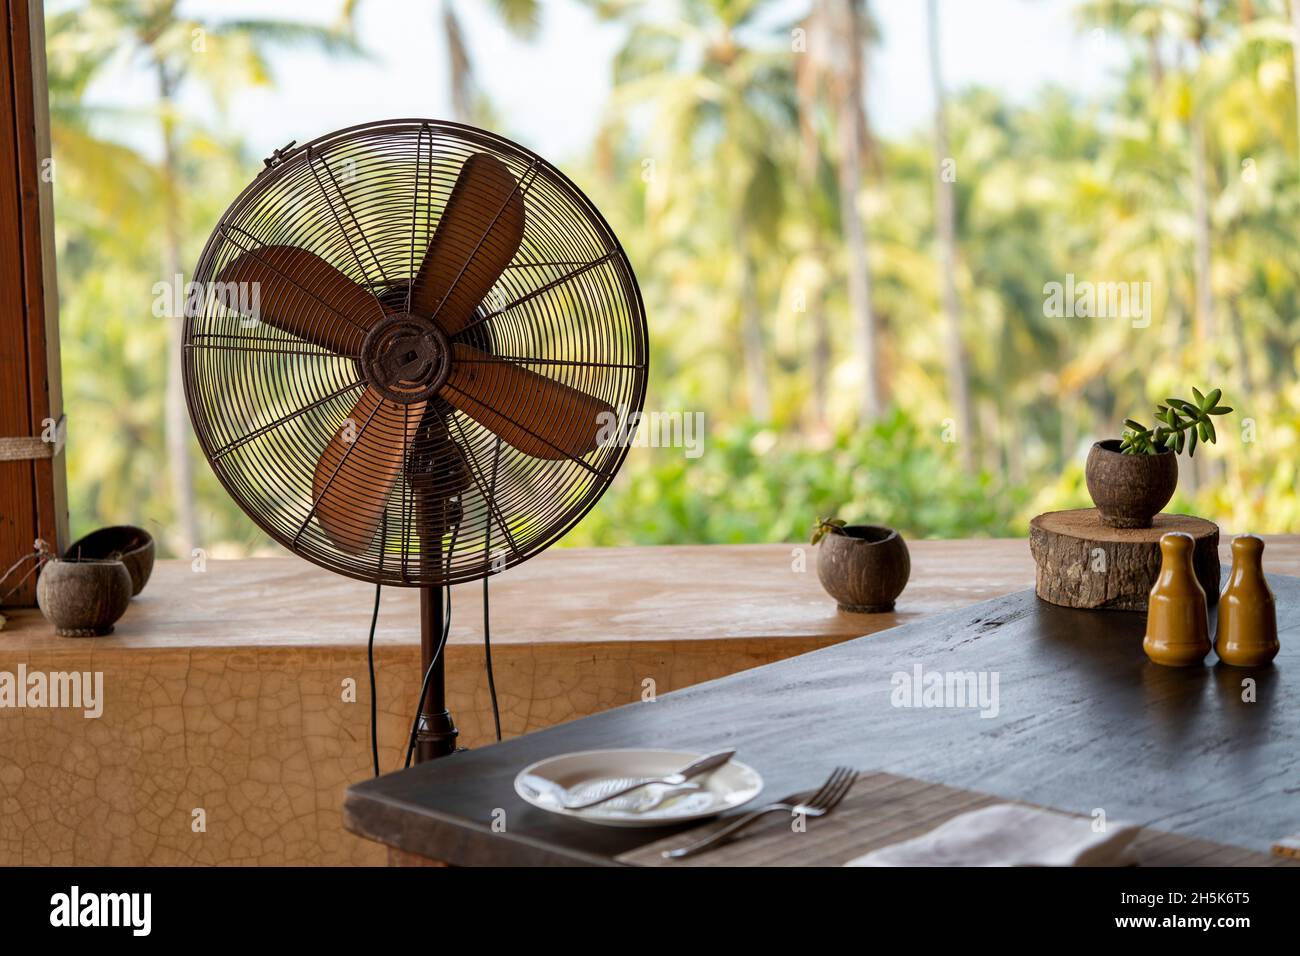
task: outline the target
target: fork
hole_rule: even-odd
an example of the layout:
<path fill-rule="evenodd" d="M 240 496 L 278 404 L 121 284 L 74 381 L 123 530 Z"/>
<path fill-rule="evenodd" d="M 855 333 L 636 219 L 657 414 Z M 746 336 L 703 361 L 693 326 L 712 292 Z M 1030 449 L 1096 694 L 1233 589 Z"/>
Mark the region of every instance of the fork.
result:
<path fill-rule="evenodd" d="M 770 813 L 781 812 L 812 817 L 819 817 L 830 813 L 845 797 L 856 780 L 857 772 L 848 767 L 836 766 L 821 788 L 810 796 L 795 793 L 781 801 L 764 806 L 745 814 L 726 826 L 695 842 L 670 850 L 663 851 L 661 855 L 666 859 L 680 859 L 712 848 L 728 840 L 760 818 Z"/>

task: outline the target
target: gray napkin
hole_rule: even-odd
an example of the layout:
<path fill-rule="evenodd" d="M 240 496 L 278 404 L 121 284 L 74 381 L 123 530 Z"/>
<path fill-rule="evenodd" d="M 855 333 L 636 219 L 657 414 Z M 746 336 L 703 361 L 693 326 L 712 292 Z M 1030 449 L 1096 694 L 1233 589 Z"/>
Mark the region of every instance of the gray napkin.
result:
<path fill-rule="evenodd" d="M 918 837 L 872 851 L 845 864 L 849 866 L 1122 866 L 1133 862 L 1128 848 L 1140 828 L 1126 824 L 1107 824 L 1103 831 L 1095 831 L 1093 819 L 1024 806 L 1001 804 L 959 815 Z"/>

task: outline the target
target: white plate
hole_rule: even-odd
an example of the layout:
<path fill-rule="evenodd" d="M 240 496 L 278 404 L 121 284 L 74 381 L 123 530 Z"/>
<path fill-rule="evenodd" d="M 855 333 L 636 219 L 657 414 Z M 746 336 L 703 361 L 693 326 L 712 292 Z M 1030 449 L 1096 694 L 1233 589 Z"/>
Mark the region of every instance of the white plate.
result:
<path fill-rule="evenodd" d="M 692 752 L 640 749 L 573 752 L 541 760 L 525 768 L 515 777 L 515 790 L 523 800 L 541 809 L 596 824 L 621 827 L 646 827 L 670 825 L 710 817 L 748 802 L 760 793 L 764 784 L 758 772 L 735 759 L 687 784 L 685 788 L 666 794 L 665 788 L 650 786 L 585 810 L 566 810 L 540 788 L 530 785 L 528 777 L 539 778 L 567 789 L 572 797 L 594 796 L 641 779 L 664 776 L 677 771 L 706 754 Z"/>

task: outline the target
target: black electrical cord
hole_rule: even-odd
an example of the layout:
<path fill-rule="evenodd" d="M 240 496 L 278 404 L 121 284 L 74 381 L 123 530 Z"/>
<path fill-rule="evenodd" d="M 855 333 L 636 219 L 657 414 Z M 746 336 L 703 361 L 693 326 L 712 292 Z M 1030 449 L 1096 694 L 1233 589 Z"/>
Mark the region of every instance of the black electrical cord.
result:
<path fill-rule="evenodd" d="M 489 613 L 489 577 L 485 576 L 483 580 L 483 620 L 485 651 L 486 668 L 497 741 L 502 741 L 501 725 L 497 694 L 495 686 L 491 655 Z"/>
<path fill-rule="evenodd" d="M 380 774 L 378 741 L 377 736 L 377 698 L 374 656 L 374 642 L 382 588 L 382 584 L 376 584 L 374 605 L 368 640 L 368 661 L 370 692 L 370 731 L 374 773 L 377 778 Z"/>
<path fill-rule="evenodd" d="M 490 633 L 489 581 L 492 571 L 490 559 L 491 523 L 488 522 L 485 537 L 485 556 L 488 560 L 483 579 L 483 620 L 485 663 L 495 728 L 496 739 L 499 743 L 502 738 L 500 717 L 491 656 Z M 494 497 L 497 474 L 501 451 L 501 440 L 498 436 L 496 441 L 489 488 L 489 495 Z"/>
<path fill-rule="evenodd" d="M 370 731 L 374 774 L 377 778 L 380 774 L 377 732 L 377 688 L 374 657 L 374 642 L 379 611 L 386 548 L 387 510 L 384 510 L 382 520 L 381 543 L 379 565 L 379 580 L 377 580 L 374 604 L 368 639 L 368 665 L 370 696 Z"/>

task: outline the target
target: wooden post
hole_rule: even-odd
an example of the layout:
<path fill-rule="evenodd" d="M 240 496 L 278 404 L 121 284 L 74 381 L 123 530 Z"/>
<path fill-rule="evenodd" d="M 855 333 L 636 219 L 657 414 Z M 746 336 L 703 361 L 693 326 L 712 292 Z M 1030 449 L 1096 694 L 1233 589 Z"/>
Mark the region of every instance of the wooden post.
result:
<path fill-rule="evenodd" d="M 57 550 L 67 543 L 67 491 L 62 441 L 64 428 L 60 376 L 52 194 L 54 167 L 51 154 L 44 44 L 44 21 L 41 0 L 0 0 L 3 34 L 0 38 L 0 573 L 31 548 L 38 537 Z M 6 604 L 34 604 L 34 576 Z M 3 587 L 7 591 L 21 571 Z"/>

